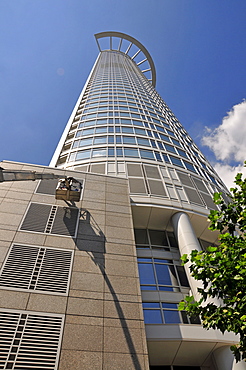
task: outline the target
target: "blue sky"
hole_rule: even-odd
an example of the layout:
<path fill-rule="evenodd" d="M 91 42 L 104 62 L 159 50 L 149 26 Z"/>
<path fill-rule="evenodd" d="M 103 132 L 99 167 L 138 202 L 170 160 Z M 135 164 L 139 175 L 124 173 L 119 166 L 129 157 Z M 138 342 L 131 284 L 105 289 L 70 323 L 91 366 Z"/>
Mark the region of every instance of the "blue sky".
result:
<path fill-rule="evenodd" d="M 196 0 L 123 0 L 0 0 L 0 153 L 0 159 L 4 159 L 48 165 L 64 127 L 95 60 L 98 52 L 93 35 L 98 32 L 110 30 L 127 33 L 140 41 L 149 51 L 155 63 L 157 74 L 157 90 L 226 182 L 232 177 L 234 172 L 241 169 L 241 165 L 246 155 L 246 77 L 245 69 L 246 63 L 245 31 L 246 1 Z"/>

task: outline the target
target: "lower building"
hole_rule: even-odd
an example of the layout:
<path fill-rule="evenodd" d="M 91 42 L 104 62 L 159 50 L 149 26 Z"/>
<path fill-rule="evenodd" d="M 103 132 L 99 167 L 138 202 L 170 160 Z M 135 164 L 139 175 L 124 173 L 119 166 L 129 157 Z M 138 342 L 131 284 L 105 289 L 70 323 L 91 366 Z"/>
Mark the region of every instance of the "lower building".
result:
<path fill-rule="evenodd" d="M 97 174 L 51 168 L 14 162 L 3 161 L 0 166 L 6 170 L 33 171 L 40 173 L 54 173 L 62 177 L 71 176 L 82 183 L 82 194 L 79 203 L 55 199 L 56 180 L 24 181 L 10 181 L 0 183 L 0 207 L 1 213 L 0 246 L 1 265 L 0 276 L 0 344 L 0 369 L 57 369 L 61 370 L 98 369 L 153 369 L 178 370 L 189 369 L 212 370 L 241 369 L 245 367 L 233 367 L 229 346 L 237 341 L 233 335 L 224 335 L 213 330 L 207 331 L 202 328 L 198 318 L 188 318 L 185 313 L 177 312 L 177 304 L 189 290 L 189 282 L 179 261 L 179 249 L 174 232 L 176 227 L 182 235 L 183 225 L 190 238 L 194 238 L 194 229 L 185 213 L 180 212 L 173 216 L 157 208 L 150 213 L 146 208 L 131 204 L 127 179 Z M 171 224 L 170 217 L 174 219 Z"/>

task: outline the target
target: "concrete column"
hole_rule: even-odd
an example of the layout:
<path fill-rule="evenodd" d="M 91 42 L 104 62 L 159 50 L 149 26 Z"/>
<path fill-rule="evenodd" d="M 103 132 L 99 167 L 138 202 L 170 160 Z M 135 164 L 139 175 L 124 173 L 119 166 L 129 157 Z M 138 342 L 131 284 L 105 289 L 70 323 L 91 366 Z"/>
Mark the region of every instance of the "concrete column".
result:
<path fill-rule="evenodd" d="M 201 247 L 195 234 L 188 215 L 183 212 L 177 212 L 172 217 L 172 221 L 175 235 L 178 243 L 179 249 L 181 256 L 184 254 L 190 254 L 192 250 L 196 250 L 201 251 Z M 197 291 L 197 287 L 202 287 L 202 282 L 194 279 L 190 274 L 189 265 L 190 267 L 190 262 L 184 265 L 184 266 L 189 283 L 192 293 L 192 294 L 197 301 L 200 297 Z"/>
<path fill-rule="evenodd" d="M 246 370 L 246 362 L 242 361 L 237 363 L 236 362 L 232 353 L 229 346 L 224 346 L 219 348 L 213 352 L 213 360 L 217 370 Z"/>

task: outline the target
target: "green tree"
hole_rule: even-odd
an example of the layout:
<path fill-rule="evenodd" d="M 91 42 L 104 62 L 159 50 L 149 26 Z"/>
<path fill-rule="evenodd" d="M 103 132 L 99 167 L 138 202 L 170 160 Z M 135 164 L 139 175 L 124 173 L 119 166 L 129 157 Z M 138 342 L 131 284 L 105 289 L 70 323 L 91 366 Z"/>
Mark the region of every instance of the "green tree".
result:
<path fill-rule="evenodd" d="M 231 189 L 230 203 L 228 204 L 222 199 L 222 193 L 214 193 L 214 203 L 220 206 L 220 211 L 211 210 L 209 217 L 210 223 L 209 230 L 218 230 L 220 233 L 219 238 L 220 242 L 220 246 L 211 246 L 205 251 L 200 252 L 193 250 L 190 256 L 182 255 L 183 265 L 189 261 L 191 262 L 190 268 L 191 274 L 196 280 L 202 281 L 204 287 L 198 289 L 201 299 L 195 302 L 194 297 L 187 297 L 179 305 L 179 310 L 185 310 L 191 315 L 199 315 L 201 319 L 203 327 L 207 329 L 217 329 L 224 333 L 225 331 L 232 332 L 239 335 L 240 340 L 239 344 L 231 347 L 233 353 L 237 362 L 242 359 L 246 359 L 246 237 L 246 179 L 242 180 L 242 174 L 238 173 L 235 179 L 236 187 Z M 217 306 L 206 299 L 215 297 L 221 300 L 220 306 Z"/>

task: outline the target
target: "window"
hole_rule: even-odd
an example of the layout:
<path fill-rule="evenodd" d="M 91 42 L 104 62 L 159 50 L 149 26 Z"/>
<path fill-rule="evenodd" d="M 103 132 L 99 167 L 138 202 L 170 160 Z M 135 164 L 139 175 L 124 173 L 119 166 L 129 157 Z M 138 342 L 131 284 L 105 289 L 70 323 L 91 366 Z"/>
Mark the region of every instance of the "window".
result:
<path fill-rule="evenodd" d="M 169 156 L 172 163 L 174 165 L 183 167 L 183 165 L 180 159 L 176 157 L 174 157 L 170 155 L 171 156 Z"/>
<path fill-rule="evenodd" d="M 92 145 L 92 140 L 94 139 L 90 138 L 87 138 L 89 139 L 84 139 L 80 140 L 79 145 L 79 147 Z"/>
<path fill-rule="evenodd" d="M 136 144 L 136 140 L 135 137 L 129 136 L 123 136 L 123 143 L 126 144 Z"/>
<path fill-rule="evenodd" d="M 92 157 L 106 157 L 106 149 L 102 148 L 103 149 L 94 149 L 92 152 Z"/>
<path fill-rule="evenodd" d="M 185 311 L 178 311 L 178 303 L 173 303 L 165 302 L 161 303 L 157 302 L 143 302 L 144 320 L 145 324 L 181 324 L 179 323 L 188 324 L 195 324 L 199 325 L 201 323 L 199 317 L 191 316 L 189 317 Z"/>
<path fill-rule="evenodd" d="M 85 151 L 81 151 L 77 152 L 75 160 L 77 161 L 79 160 L 86 159 L 90 158 L 91 152 L 91 150 L 83 150 Z"/>
<path fill-rule="evenodd" d="M 139 145 L 146 146 L 150 146 L 149 140 L 147 139 L 141 138 L 137 138 L 137 141 Z"/>
<path fill-rule="evenodd" d="M 138 229 L 134 229 L 136 246 L 139 249 L 145 248 L 158 249 L 170 250 L 170 248 L 178 248 L 178 246 L 174 236 L 174 233 L 169 231 L 167 232 L 163 230 Z"/>
<path fill-rule="evenodd" d="M 170 145 L 166 144 L 165 143 L 165 147 L 167 151 L 172 152 L 176 154 L 176 151 L 174 147 Z"/>
<path fill-rule="evenodd" d="M 124 153 L 125 157 L 139 157 L 139 154 L 137 149 L 125 148 L 124 149 Z"/>
<path fill-rule="evenodd" d="M 141 158 L 150 159 L 155 159 L 154 156 L 154 155 L 152 151 L 144 150 L 140 149 L 140 154 Z"/>
<path fill-rule="evenodd" d="M 189 287 L 188 281 L 185 274 L 184 267 L 179 265 L 178 263 L 171 260 L 154 258 L 138 258 L 138 262 L 140 281 L 141 290 L 150 290 L 173 291 L 180 291 L 181 286 L 185 287 Z"/>
<path fill-rule="evenodd" d="M 107 138 L 106 136 L 103 136 L 99 137 L 95 137 L 94 140 L 94 145 L 102 144 L 106 144 Z"/>
<path fill-rule="evenodd" d="M 126 127 L 122 126 L 122 133 L 132 133 L 133 135 L 133 128 L 131 127 Z"/>

